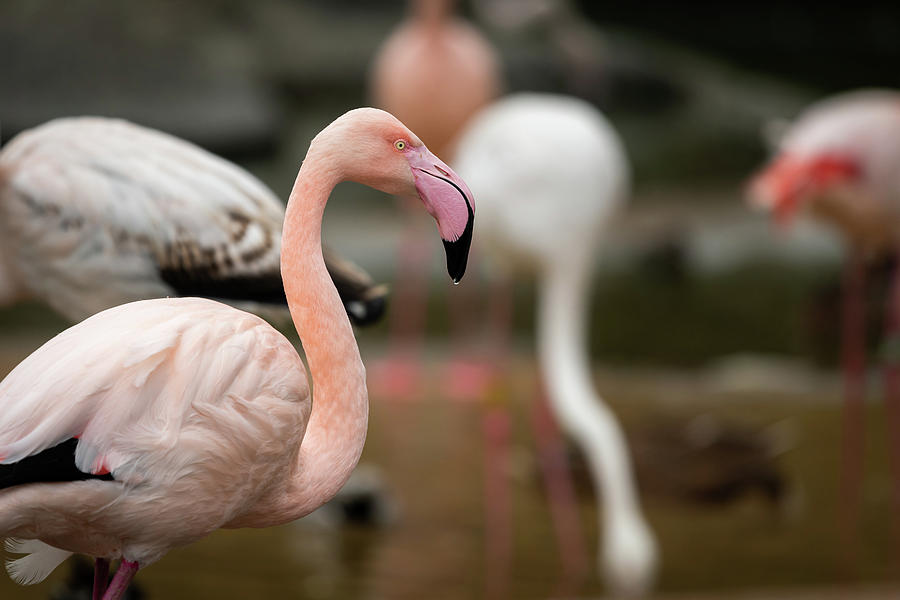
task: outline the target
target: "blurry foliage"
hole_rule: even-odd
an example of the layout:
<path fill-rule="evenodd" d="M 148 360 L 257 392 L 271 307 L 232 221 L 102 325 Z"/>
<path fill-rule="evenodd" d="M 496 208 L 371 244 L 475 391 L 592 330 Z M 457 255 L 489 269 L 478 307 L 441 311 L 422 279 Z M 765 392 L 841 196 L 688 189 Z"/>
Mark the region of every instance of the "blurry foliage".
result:
<path fill-rule="evenodd" d="M 838 330 L 837 307 L 827 298 L 823 308 L 825 319 L 812 318 L 813 308 L 820 304 L 821 290 L 837 287 L 839 274 L 831 269 L 797 269 L 760 260 L 726 272 L 705 275 L 669 270 L 668 266 L 646 263 L 627 270 L 608 270 L 598 277 L 591 300 L 589 342 L 594 359 L 602 362 L 683 366 L 699 366 L 724 355 L 740 353 L 782 354 L 807 357 L 824 364 L 835 364 L 838 356 Z M 515 283 L 513 327 L 516 337 L 532 350 L 536 303 L 535 290 L 530 279 Z M 451 330 L 447 294 L 442 283 L 433 287 L 428 306 L 428 331 L 433 340 L 446 340 Z M 389 328 L 386 320 L 377 326 L 356 331 L 362 342 L 383 340 Z M 467 327 L 484 330 L 485 313 L 475 313 Z M 488 302 L 480 294 L 478 302 Z"/>
<path fill-rule="evenodd" d="M 792 271 L 778 265 L 759 262 L 717 275 L 691 275 L 678 282 L 657 277 L 645 269 L 607 275 L 601 279 L 593 303 L 592 345 L 597 356 L 614 361 L 633 361 L 696 366 L 717 356 L 745 352 L 807 354 L 811 339 L 805 318 L 814 284 L 829 274 Z"/>
<path fill-rule="evenodd" d="M 633 30 L 659 36 L 743 67 L 814 87 L 825 93 L 861 86 L 900 87 L 900 71 L 889 67 L 900 61 L 900 3 L 885 0 L 859 3 L 799 3 L 740 0 L 733 2 L 716 2 L 709 0 L 688 3 L 659 0 L 637 3 L 599 3 L 592 0 L 576 0 L 579 10 L 600 26 L 625 26 Z"/>
<path fill-rule="evenodd" d="M 67 321 L 43 305 L 37 302 L 25 302 L 7 309 L 0 310 L 0 336 L 10 336 L 18 334 L 33 336 L 44 336 L 48 338 L 63 330 L 70 325 Z"/>

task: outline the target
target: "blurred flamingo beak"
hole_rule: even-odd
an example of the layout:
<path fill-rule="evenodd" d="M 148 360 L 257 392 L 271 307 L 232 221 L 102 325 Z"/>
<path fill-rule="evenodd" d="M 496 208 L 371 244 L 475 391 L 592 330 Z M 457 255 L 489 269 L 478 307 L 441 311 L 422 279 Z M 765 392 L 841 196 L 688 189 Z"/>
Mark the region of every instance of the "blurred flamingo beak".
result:
<path fill-rule="evenodd" d="M 435 218 L 446 253 L 448 273 L 454 283 L 458 283 L 465 273 L 474 224 L 474 198 L 467 185 L 452 169 L 423 146 L 409 151 L 408 158 L 418 194 L 429 213 Z"/>
<path fill-rule="evenodd" d="M 751 180 L 748 189 L 748 193 L 750 205 L 771 212 L 779 225 L 787 225 L 792 221 L 801 205 L 800 201 L 807 184 L 805 173 L 800 164 L 788 157 L 783 157 L 777 159 Z"/>
<path fill-rule="evenodd" d="M 798 158 L 787 153 L 777 158 L 750 182 L 748 193 L 751 205 L 771 211 L 779 224 L 785 225 L 790 223 L 803 203 L 815 193 L 820 192 L 833 185 L 845 183 L 858 177 L 861 171 L 856 161 L 851 158 L 840 155 L 824 154 L 805 159 Z"/>

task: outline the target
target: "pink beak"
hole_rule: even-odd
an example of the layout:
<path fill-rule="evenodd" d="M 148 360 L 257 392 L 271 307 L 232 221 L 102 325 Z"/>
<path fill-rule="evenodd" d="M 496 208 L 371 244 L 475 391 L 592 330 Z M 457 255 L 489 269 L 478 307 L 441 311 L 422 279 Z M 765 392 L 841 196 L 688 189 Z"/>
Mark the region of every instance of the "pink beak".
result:
<path fill-rule="evenodd" d="M 782 164 L 776 163 L 754 177 L 748 186 L 750 202 L 754 206 L 768 210 L 773 214 L 776 222 L 782 225 L 787 225 L 792 220 L 800 205 L 800 201 L 804 186 L 804 180 L 795 173 L 785 170 Z"/>
<path fill-rule="evenodd" d="M 466 184 L 452 169 L 423 146 L 409 151 L 408 158 L 412 171 L 416 189 L 426 209 L 435 219 L 445 248 L 448 272 L 454 283 L 458 283 L 465 273 L 474 224 L 474 197 Z"/>
<path fill-rule="evenodd" d="M 750 182 L 749 189 L 751 203 L 770 210 L 774 213 L 776 221 L 782 224 L 789 223 L 804 201 L 812 194 L 818 193 L 832 185 L 844 183 L 855 179 L 860 176 L 861 170 L 854 159 L 840 155 L 823 154 L 809 158 L 798 158 L 789 154 L 781 154 Z"/>

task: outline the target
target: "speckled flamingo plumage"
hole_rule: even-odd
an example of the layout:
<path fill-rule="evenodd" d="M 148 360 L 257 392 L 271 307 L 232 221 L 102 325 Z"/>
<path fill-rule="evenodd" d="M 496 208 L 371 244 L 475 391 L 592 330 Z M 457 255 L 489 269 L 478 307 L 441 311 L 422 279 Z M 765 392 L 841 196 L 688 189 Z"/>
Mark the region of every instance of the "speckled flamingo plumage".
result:
<path fill-rule="evenodd" d="M 268 187 L 245 170 L 178 137 L 122 120 L 98 117 L 59 118 L 18 134 L 0 149 L 0 307 L 31 297 L 45 302 L 74 323 L 104 309 L 131 301 L 161 297 L 190 296 L 210 297 L 271 318 L 287 321 L 287 309 L 279 269 L 284 205 Z M 386 291 L 355 266 L 329 253 L 325 260 L 352 318 L 361 325 L 382 315 Z"/>

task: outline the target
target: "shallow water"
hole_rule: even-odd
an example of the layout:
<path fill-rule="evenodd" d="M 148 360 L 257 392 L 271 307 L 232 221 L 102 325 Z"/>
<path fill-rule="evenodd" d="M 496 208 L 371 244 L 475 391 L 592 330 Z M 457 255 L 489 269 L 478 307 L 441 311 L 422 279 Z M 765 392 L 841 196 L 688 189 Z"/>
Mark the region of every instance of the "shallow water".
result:
<path fill-rule="evenodd" d="M 485 568 L 483 421 L 487 406 L 477 403 L 452 403 L 439 396 L 433 383 L 422 400 L 405 404 L 373 396 L 369 437 L 362 462 L 379 466 L 398 508 L 399 519 L 383 528 L 343 527 L 315 515 L 290 525 L 264 530 L 221 531 L 194 545 L 173 552 L 137 577 L 149 599 L 214 598 L 451 598 L 484 597 L 485 586 L 508 587 L 510 598 L 547 598 L 563 590 L 576 598 L 601 596 L 603 585 L 595 573 L 581 579 L 565 579 L 535 458 L 529 408 L 538 388 L 531 361 L 520 355 L 509 381 L 510 387 L 492 404 L 511 410 L 514 440 L 506 473 L 513 500 L 513 556 L 509 580 Z M 717 390 L 702 371 L 676 372 L 598 369 L 597 382 L 630 431 L 662 417 L 681 417 L 706 412 L 756 428 L 783 420 L 794 433 L 793 447 L 777 461 L 792 487 L 788 510 L 776 511 L 758 496 L 745 497 L 723 508 L 688 505 L 664 498 L 644 497 L 645 509 L 662 547 L 659 593 L 734 591 L 897 581 L 890 559 L 900 557 L 900 546 L 891 547 L 888 474 L 881 403 L 869 406 L 863 514 L 855 569 L 846 567 L 839 542 L 836 497 L 840 409 L 837 387 L 830 378 L 807 395 Z M 47 598 L 68 570 L 64 566 L 46 583 L 24 589 L 0 578 L 0 598 Z M 0 347 L 0 369 L 5 372 L 40 342 L 37 338 L 6 339 Z M 592 495 L 583 488 L 578 501 L 584 537 L 593 555 L 597 534 Z M 439 381 L 436 363 L 429 381 Z"/>

